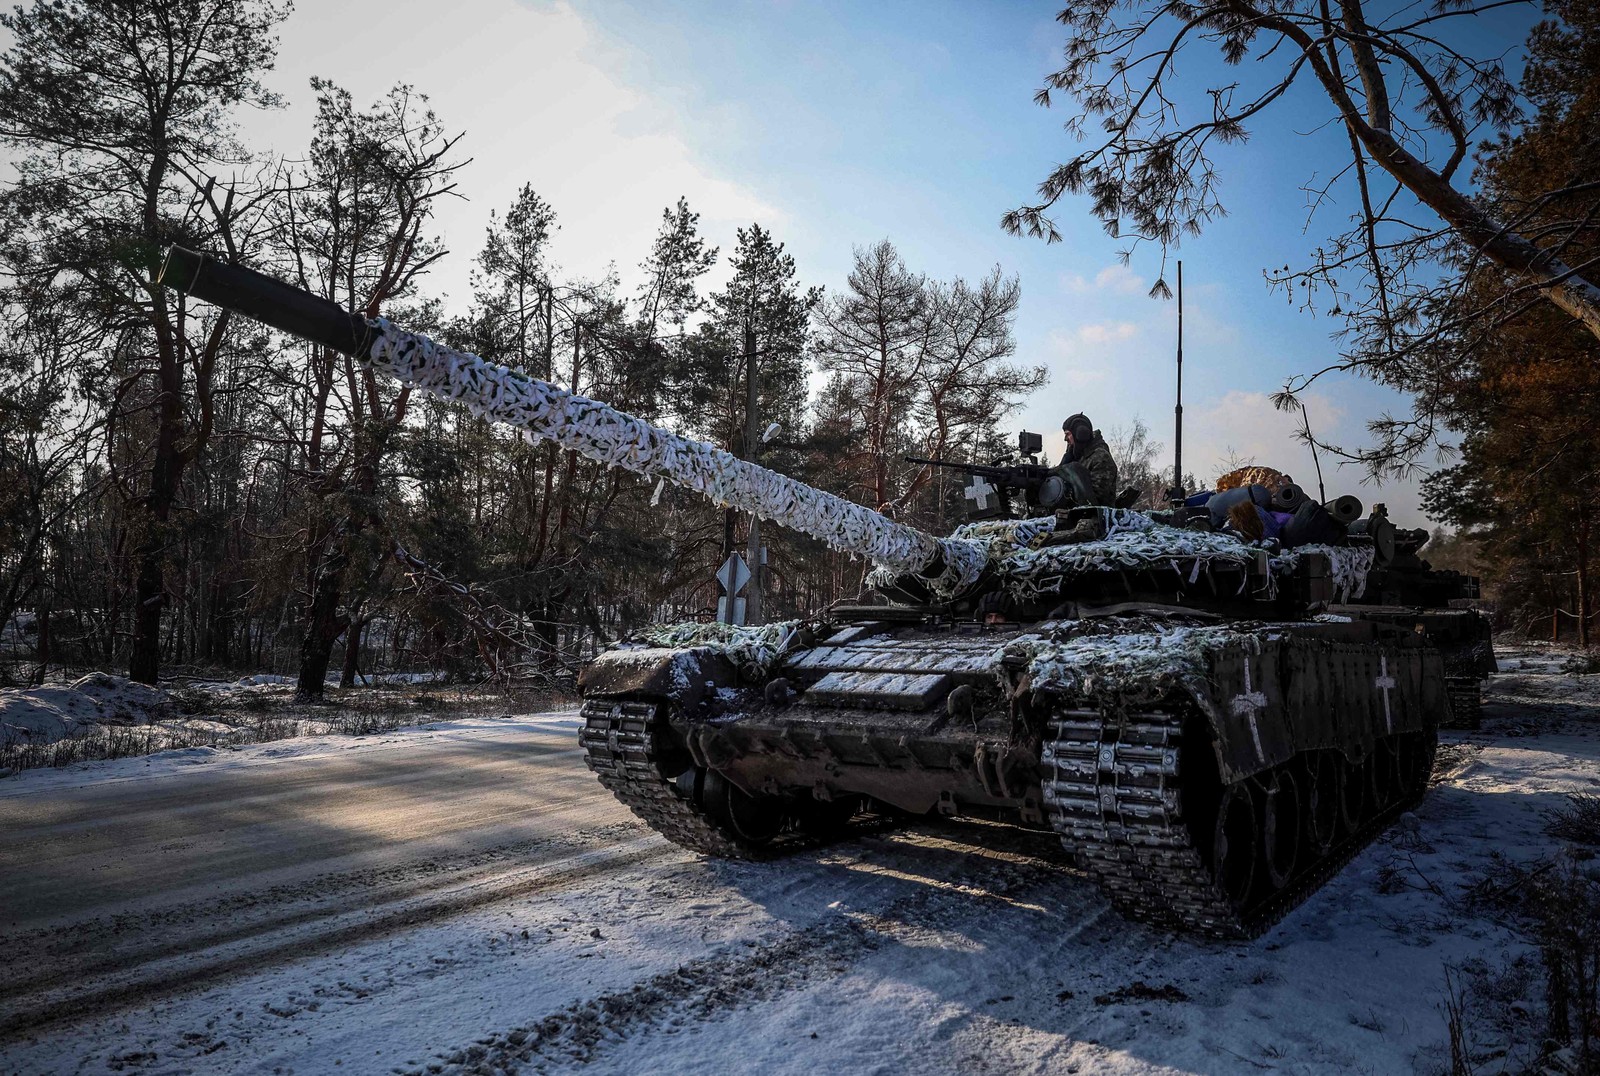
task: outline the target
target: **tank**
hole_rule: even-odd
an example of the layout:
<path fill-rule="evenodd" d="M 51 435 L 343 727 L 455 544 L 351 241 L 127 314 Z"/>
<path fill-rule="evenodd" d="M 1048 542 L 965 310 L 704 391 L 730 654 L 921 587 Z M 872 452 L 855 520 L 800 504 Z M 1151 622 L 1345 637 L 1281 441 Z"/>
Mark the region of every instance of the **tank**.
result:
<path fill-rule="evenodd" d="M 1449 695 L 1443 657 L 1424 634 L 1380 616 L 1328 610 L 1361 595 L 1379 556 L 1373 540 L 1273 551 L 1166 516 L 1084 506 L 1029 519 L 987 520 L 938 537 L 582 397 L 375 319 L 370 321 L 262 275 L 174 248 L 163 271 L 163 283 L 357 357 L 363 364 L 608 465 L 677 484 L 874 561 L 869 595 L 802 620 L 751 627 L 699 623 L 658 627 L 598 657 L 580 675 L 585 763 L 618 799 L 672 842 L 711 856 L 766 859 L 849 835 L 867 819 L 975 817 L 1053 833 L 1124 914 L 1168 928 L 1223 937 L 1253 936 L 1307 897 L 1425 792 Z"/>

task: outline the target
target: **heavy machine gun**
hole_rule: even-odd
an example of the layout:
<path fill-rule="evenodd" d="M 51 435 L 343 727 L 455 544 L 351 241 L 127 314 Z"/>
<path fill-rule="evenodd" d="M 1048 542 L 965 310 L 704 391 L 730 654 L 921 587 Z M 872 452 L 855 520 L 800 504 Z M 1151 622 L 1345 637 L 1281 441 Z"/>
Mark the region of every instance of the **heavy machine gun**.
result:
<path fill-rule="evenodd" d="M 986 465 L 906 455 L 905 462 L 957 471 L 971 477 L 964 494 L 972 503 L 969 515 L 974 520 L 1009 518 L 1015 515 L 1011 496 L 1019 492 L 1023 495 L 1028 515 L 1041 515 L 1063 508 L 1094 503 L 1089 476 L 1075 463 L 1060 469 L 1039 463 L 1037 457 L 1042 448 L 1042 436 L 1024 430 L 1018 437 L 1018 462 L 999 461 Z"/>

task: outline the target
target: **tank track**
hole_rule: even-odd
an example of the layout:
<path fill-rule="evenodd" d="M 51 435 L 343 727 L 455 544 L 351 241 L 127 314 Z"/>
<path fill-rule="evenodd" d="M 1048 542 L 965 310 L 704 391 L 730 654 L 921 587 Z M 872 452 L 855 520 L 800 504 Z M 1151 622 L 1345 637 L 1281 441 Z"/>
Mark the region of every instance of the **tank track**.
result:
<path fill-rule="evenodd" d="M 597 774 L 602 785 L 645 822 L 678 845 L 707 854 L 732 858 L 758 858 L 761 851 L 710 818 L 704 811 L 685 798 L 673 780 L 663 775 L 658 764 L 657 739 L 660 704 L 648 701 L 599 698 L 586 700 L 580 713 L 584 723 L 579 735 L 587 766 Z"/>
<path fill-rule="evenodd" d="M 1259 935 L 1333 876 L 1393 820 L 1422 798 L 1426 784 L 1366 820 L 1284 888 L 1242 913 L 1220 889 L 1183 819 L 1179 774 L 1183 729 L 1182 712 L 1154 711 L 1131 715 L 1124 720 L 1109 720 L 1096 710 L 1071 708 L 1050 719 L 1056 740 L 1046 742 L 1042 754 L 1044 797 L 1048 818 L 1065 846 L 1100 883 L 1118 910 L 1134 919 L 1226 939 L 1242 939 Z"/>
<path fill-rule="evenodd" d="M 756 842 L 747 839 L 696 801 L 698 792 L 693 783 L 662 772 L 666 721 L 665 704 L 654 700 L 599 697 L 586 700 L 581 710 L 580 741 L 588 768 L 597 774 L 601 783 L 635 814 L 670 841 L 693 851 L 724 858 L 764 860 L 887 828 L 891 820 L 873 812 L 864 813 L 825 837 L 790 827 L 770 841 Z"/>
<path fill-rule="evenodd" d="M 1447 678 L 1447 693 L 1452 715 L 1445 727 L 1458 729 L 1475 730 L 1481 728 L 1482 716 L 1482 683 L 1475 677 L 1464 677 L 1452 676 Z"/>

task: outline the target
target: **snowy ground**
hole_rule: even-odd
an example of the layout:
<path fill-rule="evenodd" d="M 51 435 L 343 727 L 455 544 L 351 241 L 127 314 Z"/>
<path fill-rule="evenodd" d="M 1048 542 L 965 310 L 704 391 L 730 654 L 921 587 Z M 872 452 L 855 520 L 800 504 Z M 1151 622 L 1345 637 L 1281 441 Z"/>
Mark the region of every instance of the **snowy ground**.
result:
<path fill-rule="evenodd" d="M 1446 1072 L 1445 967 L 1503 968 L 1528 951 L 1511 929 L 1461 898 L 1502 855 L 1525 860 L 1554 850 L 1544 815 L 1574 792 L 1600 792 L 1600 675 L 1569 675 L 1560 655 L 1507 658 L 1479 733 L 1451 735 L 1442 780 L 1418 810 L 1263 938 L 1248 944 L 1194 943 L 1124 922 L 1082 876 L 1063 866 L 1051 841 L 996 827 L 913 828 L 766 865 L 735 864 L 698 858 L 658 839 L 595 785 L 577 755 L 572 712 L 452 722 L 371 737 L 310 739 L 31 771 L 0 783 L 0 960 L 0 1070 L 20 1072 L 670 1072 Z M 1480 1073 L 1514 1069 L 1525 1049 L 1486 1022 L 1476 1035 Z"/>

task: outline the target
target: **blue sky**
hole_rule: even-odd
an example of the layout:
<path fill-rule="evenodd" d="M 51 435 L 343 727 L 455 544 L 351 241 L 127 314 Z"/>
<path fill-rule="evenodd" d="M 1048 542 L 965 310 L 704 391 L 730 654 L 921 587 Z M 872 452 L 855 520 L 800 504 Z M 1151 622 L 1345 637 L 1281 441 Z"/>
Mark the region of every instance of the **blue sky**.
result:
<path fill-rule="evenodd" d="M 1129 265 L 1082 205 L 1064 203 L 1057 216 L 1065 241 L 1056 245 L 1006 236 L 997 224 L 1073 146 L 1060 127 L 1067 100 L 1048 111 L 1030 100 L 1064 40 L 1051 3 L 648 0 L 454 0 L 303 0 L 283 31 L 279 65 L 270 82 L 292 101 L 283 113 L 241 117 L 248 141 L 294 155 L 310 138 L 312 74 L 331 77 L 366 102 L 402 78 L 429 95 L 446 127 L 467 132 L 462 148 L 476 159 L 459 177 L 465 200 L 446 206 L 439 228 L 453 252 L 428 286 L 464 304 L 468 269 L 491 209 L 504 209 L 523 182 L 532 182 L 561 215 L 556 258 L 572 272 L 597 275 L 614 262 L 627 282 L 651 240 L 661 209 L 686 194 L 712 242 L 731 250 L 737 224 L 758 220 L 789 245 L 805 282 L 842 287 L 853 247 L 891 238 L 913 268 L 940 277 L 979 277 L 995 264 L 1020 277 L 1019 359 L 1049 365 L 1052 383 L 1023 406 L 1017 420 L 1058 446 L 1061 416 L 1082 409 L 1107 430 L 1140 415 L 1170 450 L 1174 308 L 1145 294 L 1160 269 L 1159 250 L 1142 247 Z M 1224 203 L 1232 214 L 1182 246 L 1186 284 L 1185 463 L 1205 478 L 1232 452 L 1312 479 L 1311 461 L 1265 398 L 1291 375 L 1318 367 L 1333 356 L 1330 320 L 1310 315 L 1264 285 L 1263 268 L 1304 262 L 1307 249 L 1343 222 L 1349 208 L 1333 205 L 1307 227 L 1305 185 L 1336 166 L 1343 135 L 1324 126 L 1329 108 L 1316 92 L 1298 92 L 1259 119 L 1247 144 L 1222 154 Z M 1312 421 L 1326 437 L 1360 444 L 1363 422 L 1405 402 L 1375 385 L 1344 378 L 1323 383 L 1308 397 Z M 1403 522 L 1420 523 L 1414 482 L 1377 490 L 1325 460 L 1330 489 L 1388 502 Z M 1499 51 L 1519 43 L 1535 13 L 1515 8 L 1474 29 L 1479 49 Z M 1200 94 L 1214 65 L 1197 56 L 1180 68 L 1181 88 Z"/>

